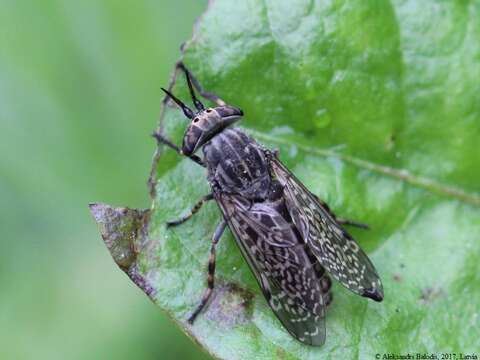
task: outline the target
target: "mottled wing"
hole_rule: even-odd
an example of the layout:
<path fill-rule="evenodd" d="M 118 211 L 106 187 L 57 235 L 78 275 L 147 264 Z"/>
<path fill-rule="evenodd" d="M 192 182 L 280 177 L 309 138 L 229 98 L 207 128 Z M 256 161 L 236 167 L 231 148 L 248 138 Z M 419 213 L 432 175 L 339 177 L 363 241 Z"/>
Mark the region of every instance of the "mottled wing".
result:
<path fill-rule="evenodd" d="M 288 210 L 296 226 L 321 264 L 332 276 L 343 284 L 348 289 L 362 296 L 368 297 L 376 301 L 383 301 L 383 287 L 380 279 L 373 265 L 365 253 L 354 240 L 335 220 L 328 207 L 324 204 L 313 194 L 276 158 L 272 158 L 270 162 L 271 173 L 282 185 L 284 189 L 284 195 Z"/>
<path fill-rule="evenodd" d="M 278 208 L 267 202 L 263 203 L 254 203 L 239 196 L 222 193 L 214 195 L 240 248 L 255 275 L 265 297 L 276 315 L 288 331 L 301 342 L 311 345 L 322 345 L 325 341 L 325 292 L 323 284 L 329 280 L 324 270 L 318 263 L 313 255 L 308 253 L 308 249 L 301 240 L 293 224 L 281 214 Z"/>

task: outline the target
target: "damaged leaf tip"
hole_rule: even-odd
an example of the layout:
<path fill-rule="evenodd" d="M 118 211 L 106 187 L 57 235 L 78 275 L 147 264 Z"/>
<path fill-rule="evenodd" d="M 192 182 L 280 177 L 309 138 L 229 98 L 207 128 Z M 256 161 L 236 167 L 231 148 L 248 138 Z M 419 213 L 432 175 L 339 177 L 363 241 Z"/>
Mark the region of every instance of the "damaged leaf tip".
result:
<path fill-rule="evenodd" d="M 132 209 L 123 207 L 115 208 L 105 204 L 94 203 L 89 205 L 90 210 L 97 223 L 100 227 L 102 239 L 103 239 L 114 260 L 123 270 L 127 270 L 135 262 L 136 256 L 135 242 L 140 231 L 144 224 L 144 220 L 147 210 Z"/>

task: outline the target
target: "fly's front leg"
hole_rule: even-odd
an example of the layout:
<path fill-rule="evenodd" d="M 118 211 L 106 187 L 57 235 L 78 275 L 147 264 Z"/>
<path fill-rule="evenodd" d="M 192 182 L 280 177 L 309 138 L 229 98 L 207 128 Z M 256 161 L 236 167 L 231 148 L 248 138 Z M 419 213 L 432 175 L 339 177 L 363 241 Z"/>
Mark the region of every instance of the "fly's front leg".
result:
<path fill-rule="evenodd" d="M 209 194 L 201 198 L 193 207 L 188 214 L 177 220 L 167 222 L 167 227 L 175 226 L 179 225 L 190 219 L 194 214 L 198 212 L 205 203 L 213 199 L 214 198 L 212 193 Z"/>
<path fill-rule="evenodd" d="M 193 86 L 200 94 L 202 96 L 220 106 L 226 105 L 225 101 L 213 93 L 204 90 L 198 81 L 185 66 L 183 62 L 180 61 L 175 64 L 175 70 L 169 83 L 168 92 L 171 92 L 176 80 L 179 70 L 185 73 L 191 82 Z M 181 155 L 184 155 L 180 148 L 162 134 L 163 126 L 163 119 L 165 115 L 166 106 L 171 97 L 171 96 L 166 95 L 162 101 L 163 106 L 160 114 L 159 129 L 152 134 L 156 139 L 158 143 L 166 145 Z M 205 165 L 201 158 L 193 154 L 187 157 L 205 168 Z M 153 168 L 149 180 L 149 184 L 151 184 L 154 177 L 154 170 Z M 159 159 L 158 149 L 154 161 Z"/>
<path fill-rule="evenodd" d="M 184 73 L 188 73 L 193 85 L 195 88 L 200 94 L 204 98 L 213 102 L 219 106 L 225 106 L 226 102 L 224 101 L 219 97 L 213 93 L 204 90 L 200 83 L 190 71 L 186 68 L 184 64 L 181 61 L 176 64 L 176 69 L 178 69 L 184 72 Z"/>
<path fill-rule="evenodd" d="M 163 144 L 169 147 L 179 154 L 180 155 L 185 156 L 179 147 L 176 145 L 162 134 L 159 132 L 154 132 L 152 135 L 157 141 L 159 144 Z M 196 163 L 203 167 L 206 167 L 202 159 L 198 156 L 194 154 L 187 156 L 187 157 Z"/>
<path fill-rule="evenodd" d="M 169 95 L 165 95 L 162 100 L 161 104 L 162 104 L 159 117 L 158 125 L 157 129 L 153 135 L 157 140 L 158 143 L 164 144 L 174 149 L 177 153 L 181 153 L 180 149 L 169 140 L 162 135 L 164 126 L 164 120 L 167 109 L 167 105 L 170 99 Z M 152 161 L 152 166 L 147 183 L 149 188 L 150 194 L 153 198 L 155 195 L 155 187 L 158 164 L 162 153 L 161 149 L 157 145 Z M 179 71 L 186 71 L 184 64 L 180 61 L 176 63 L 176 65 L 168 85 L 168 91 L 171 92 L 176 82 Z M 201 166 L 205 167 L 204 163 L 198 156 L 193 155 L 189 157 L 194 161 Z M 198 81 L 194 78 L 194 86 L 200 88 Z M 208 95 L 212 95 L 212 99 L 218 98 L 221 102 L 222 100 L 214 95 L 203 92 Z"/>
<path fill-rule="evenodd" d="M 212 294 L 214 287 L 215 262 L 216 260 L 216 247 L 227 225 L 226 221 L 222 219 L 222 222 L 218 225 L 212 238 L 212 242 L 210 251 L 210 255 L 208 264 L 208 268 L 207 289 L 205 290 L 200 303 L 189 318 L 188 317 L 188 322 L 192 325 L 198 315 L 204 308 L 207 304 L 209 299 Z"/>

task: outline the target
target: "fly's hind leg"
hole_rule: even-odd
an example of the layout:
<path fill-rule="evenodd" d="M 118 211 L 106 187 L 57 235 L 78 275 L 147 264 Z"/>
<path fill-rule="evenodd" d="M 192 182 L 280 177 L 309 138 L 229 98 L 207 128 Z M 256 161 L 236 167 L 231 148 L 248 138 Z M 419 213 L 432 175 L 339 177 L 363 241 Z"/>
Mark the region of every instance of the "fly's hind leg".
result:
<path fill-rule="evenodd" d="M 183 71 L 186 74 L 188 74 L 193 85 L 202 97 L 215 103 L 216 105 L 221 106 L 225 106 L 226 104 L 227 103 L 215 94 L 204 89 L 203 88 L 200 83 L 196 78 L 186 67 L 183 62 L 179 61 L 176 65 L 176 69 Z"/>
<path fill-rule="evenodd" d="M 328 204 L 327 204 L 316 195 L 314 195 L 315 197 L 321 205 L 335 220 L 338 224 L 354 226 L 363 229 L 369 229 L 369 225 L 352 220 L 351 220 L 339 217 L 337 217 L 333 211 L 329 208 Z"/>
<path fill-rule="evenodd" d="M 216 260 L 216 247 L 225 229 L 227 224 L 225 220 L 221 220 L 223 221 L 218 225 L 212 238 L 212 242 L 210 251 L 210 255 L 208 264 L 208 268 L 207 289 L 205 290 L 200 303 L 196 308 L 188 319 L 188 322 L 192 325 L 198 315 L 204 308 L 207 304 L 212 294 L 214 287 L 215 262 Z"/>
<path fill-rule="evenodd" d="M 184 216 L 179 219 L 167 222 L 168 227 L 180 225 L 190 219 L 194 214 L 198 212 L 205 203 L 213 199 L 213 195 L 211 192 L 210 194 L 203 196 L 192 208 L 187 215 Z"/>
<path fill-rule="evenodd" d="M 343 218 L 337 217 L 335 217 L 336 222 L 343 225 L 348 225 L 356 227 L 363 229 L 369 229 L 369 226 L 366 224 L 351 220 Z"/>
<path fill-rule="evenodd" d="M 351 220 L 339 217 L 338 218 L 335 214 L 326 203 L 317 196 L 318 195 L 313 194 L 313 195 L 324 209 L 333 217 L 338 224 L 344 225 L 348 225 L 353 226 L 364 229 L 369 229 L 369 226 L 366 224 Z M 278 159 L 279 159 L 279 155 L 280 153 L 279 149 L 275 149 L 272 151 L 267 152 L 267 155 L 272 156 L 273 156 Z"/>

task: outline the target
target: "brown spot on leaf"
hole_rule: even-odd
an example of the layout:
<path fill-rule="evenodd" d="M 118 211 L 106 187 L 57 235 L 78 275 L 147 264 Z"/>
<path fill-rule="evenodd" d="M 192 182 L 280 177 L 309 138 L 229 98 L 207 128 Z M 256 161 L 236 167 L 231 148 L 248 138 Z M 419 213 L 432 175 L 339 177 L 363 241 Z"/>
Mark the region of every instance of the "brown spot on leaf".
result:
<path fill-rule="evenodd" d="M 288 354 L 283 348 L 279 347 L 277 347 L 275 351 L 275 359 L 282 360 L 280 359 L 285 359 L 289 358 Z"/>
<path fill-rule="evenodd" d="M 432 302 L 443 294 L 443 290 L 440 288 L 427 287 L 421 290 L 420 301 L 425 304 L 428 304 Z"/>
<path fill-rule="evenodd" d="M 393 280 L 397 282 L 401 282 L 403 281 L 403 277 L 400 274 L 396 273 L 394 274 L 393 275 Z"/>
<path fill-rule="evenodd" d="M 226 328 L 230 328 L 247 322 L 251 319 L 253 311 L 253 307 L 252 307 L 254 295 L 251 291 L 245 289 L 236 284 L 232 283 L 224 284 L 220 283 L 215 286 L 214 298 L 209 306 L 206 314 L 207 318 Z"/>

